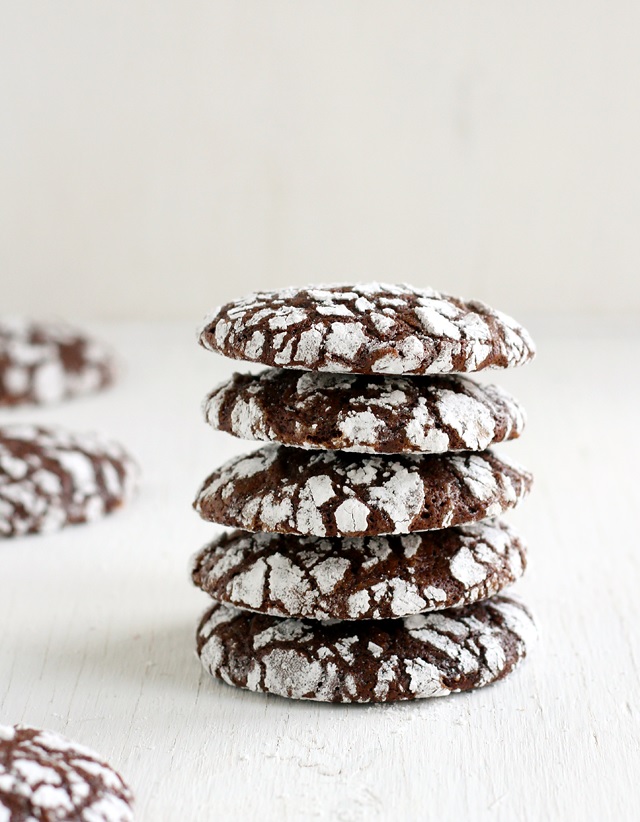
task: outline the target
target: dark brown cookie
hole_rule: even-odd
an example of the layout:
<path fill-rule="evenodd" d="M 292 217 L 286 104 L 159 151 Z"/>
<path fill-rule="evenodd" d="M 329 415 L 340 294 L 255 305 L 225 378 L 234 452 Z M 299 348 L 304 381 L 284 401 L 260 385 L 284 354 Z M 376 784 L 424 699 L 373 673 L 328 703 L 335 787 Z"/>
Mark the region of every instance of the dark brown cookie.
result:
<path fill-rule="evenodd" d="M 92 435 L 78 435 L 56 428 L 45 428 L 29 425 L 13 425 L 0 428 L 0 538 L 55 531 L 67 525 L 92 521 L 120 507 L 132 495 L 137 477 L 137 467 L 127 453 L 118 445 Z"/>
<path fill-rule="evenodd" d="M 26 403 L 43 404 L 53 403 L 76 396 L 93 392 L 105 387 L 113 381 L 115 369 L 112 355 L 103 345 L 66 325 L 51 323 L 37 323 L 22 319 L 0 318 L 0 407 Z"/>
<path fill-rule="evenodd" d="M 411 616 L 402 619 L 347 622 L 324 622 L 257 615 L 222 604 L 215 604 L 203 617 L 197 632 L 198 654 L 206 671 L 233 686 L 294 698 L 333 702 L 388 702 L 440 696 L 481 687 L 505 677 L 524 657 L 537 634 L 530 613 L 520 603 L 502 596 L 462 608 Z"/>
<path fill-rule="evenodd" d="M 132 793 L 118 773 L 93 751 L 75 743 L 56 733 L 26 726 L 0 727 L 0 821 L 5 822 L 34 822 L 39 819 L 48 822 L 133 822 Z"/>
<path fill-rule="evenodd" d="M 257 293 L 223 306 L 206 319 L 200 337 L 202 346 L 232 358 L 253 361 L 268 365 L 322 371 L 363 373 L 412 374 L 470 372 L 490 368 L 505 368 L 520 365 L 533 358 L 536 350 L 528 333 L 512 318 L 478 301 L 466 301 L 429 289 L 372 283 L 367 284 L 316 286 Z"/>
<path fill-rule="evenodd" d="M 515 506 L 530 488 L 533 479 L 529 473 L 499 458 L 491 452 L 436 455 L 366 455 L 332 451 L 309 451 L 285 446 L 267 445 L 248 455 L 235 458 L 211 474 L 200 489 L 194 505 L 203 518 L 224 525 L 248 530 L 321 536 L 357 536 L 403 533 L 449 527 L 496 516 Z"/>
<path fill-rule="evenodd" d="M 202 550 L 194 560 L 193 582 L 216 600 L 254 611 L 275 616 L 317 619 L 387 619 L 463 605 L 486 599 L 507 587 L 521 576 L 526 566 L 526 552 L 522 541 L 507 524 L 497 519 L 469 525 L 404 535 L 334 539 L 241 531 L 224 534 Z"/>
<path fill-rule="evenodd" d="M 299 447 L 382 453 L 473 451 L 483 450 L 493 443 L 518 437 L 524 428 L 524 411 L 515 399 L 495 385 L 481 385 L 461 376 L 402 377 L 381 375 L 330 374 L 279 369 L 270 369 L 258 374 L 235 374 L 206 397 L 203 408 L 206 420 L 215 428 L 248 440 L 271 441 Z"/>

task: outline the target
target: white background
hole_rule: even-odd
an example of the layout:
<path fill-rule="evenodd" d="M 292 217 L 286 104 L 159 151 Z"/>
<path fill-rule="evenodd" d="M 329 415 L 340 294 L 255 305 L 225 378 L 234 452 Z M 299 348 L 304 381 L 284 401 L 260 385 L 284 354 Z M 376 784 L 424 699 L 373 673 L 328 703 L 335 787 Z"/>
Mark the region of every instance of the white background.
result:
<path fill-rule="evenodd" d="M 640 4 L 631 0 L 553 0 L 525 1 L 395 0 L 258 0 L 220 1 L 2 0 L 0 7 L 0 270 L 3 310 L 108 318 L 198 318 L 214 304 L 257 287 L 342 279 L 407 281 L 484 299 L 509 312 L 637 314 L 640 309 Z"/>

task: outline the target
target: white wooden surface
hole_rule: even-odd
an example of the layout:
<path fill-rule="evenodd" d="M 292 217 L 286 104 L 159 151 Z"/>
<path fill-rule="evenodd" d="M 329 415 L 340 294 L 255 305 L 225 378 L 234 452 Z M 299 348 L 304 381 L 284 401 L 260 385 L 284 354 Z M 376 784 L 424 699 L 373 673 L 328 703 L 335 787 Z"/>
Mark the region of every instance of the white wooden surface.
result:
<path fill-rule="evenodd" d="M 23 419 L 105 430 L 129 445 L 145 471 L 140 497 L 125 511 L 90 527 L 76 527 L 53 537 L 7 541 L 0 545 L 0 723 L 26 722 L 53 728 L 98 749 L 119 768 L 135 788 L 139 820 L 362 820 L 458 820 L 638 819 L 640 753 L 640 549 L 635 522 L 640 505 L 638 424 L 640 336 L 627 329 L 533 322 L 541 353 L 534 366 L 493 377 L 522 397 L 531 419 L 525 438 L 504 448 L 536 472 L 535 493 L 512 518 L 530 539 L 531 571 L 518 588 L 537 613 L 543 638 L 530 658 L 510 680 L 476 693 L 400 706 L 340 707 L 295 702 L 237 691 L 204 677 L 194 654 L 194 627 L 208 600 L 188 582 L 188 558 L 214 531 L 189 509 L 196 487 L 209 469 L 247 445 L 208 430 L 200 420 L 199 404 L 204 391 L 232 370 L 232 364 L 198 349 L 190 326 L 130 325 L 99 329 L 117 346 L 127 367 L 121 383 L 109 393 L 48 410 L 1 413 L 0 422 Z"/>

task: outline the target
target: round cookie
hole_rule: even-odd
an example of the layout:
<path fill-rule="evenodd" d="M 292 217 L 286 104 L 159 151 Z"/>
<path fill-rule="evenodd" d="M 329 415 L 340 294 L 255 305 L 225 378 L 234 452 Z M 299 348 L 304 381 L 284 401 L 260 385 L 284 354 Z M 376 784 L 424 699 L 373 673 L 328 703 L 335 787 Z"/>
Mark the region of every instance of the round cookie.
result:
<path fill-rule="evenodd" d="M 247 440 L 273 441 L 297 447 L 375 453 L 478 451 L 500 441 L 517 438 L 524 428 L 525 418 L 523 409 L 513 397 L 495 385 L 482 385 L 460 376 L 403 377 L 380 375 L 332 374 L 270 368 L 258 374 L 236 374 L 209 394 L 203 405 L 205 417 L 212 427 Z"/>
<path fill-rule="evenodd" d="M 310 451 L 285 446 L 267 445 L 250 454 L 234 458 L 207 477 L 193 505 L 203 518 L 224 525 L 248 530 L 333 537 L 407 533 L 448 527 L 496 516 L 515 506 L 531 487 L 532 477 L 528 472 L 505 461 L 491 452 L 433 455 L 428 454 L 366 455 L 333 451 Z"/>
<path fill-rule="evenodd" d="M 478 301 L 466 301 L 430 289 L 372 283 L 368 284 L 313 286 L 257 293 L 222 306 L 206 319 L 199 340 L 204 347 L 232 358 L 253 361 L 267 365 L 310 370 L 359 373 L 425 374 L 479 371 L 486 368 L 506 368 L 520 365 L 535 357 L 535 347 L 528 333 L 512 318 Z"/>
<path fill-rule="evenodd" d="M 347 622 L 322 622 L 257 615 L 223 604 L 215 604 L 203 617 L 197 632 L 197 650 L 205 670 L 228 684 L 258 692 L 268 692 L 286 697 L 331 702 L 389 702 L 438 696 L 478 688 L 504 678 L 523 659 L 536 634 L 532 618 L 523 605 L 504 596 L 465 607 L 391 620 Z"/>
<path fill-rule="evenodd" d="M 316 619 L 391 619 L 428 611 L 460 606 L 491 597 L 518 579 L 526 568 L 526 550 L 521 540 L 506 523 L 495 519 L 469 525 L 404 535 L 335 539 L 238 531 L 224 534 L 203 549 L 195 558 L 192 576 L 194 583 L 214 599 L 245 609 L 274 616 Z"/>
<path fill-rule="evenodd" d="M 133 822 L 132 793 L 118 773 L 93 751 L 75 743 L 56 733 L 21 725 L 13 727 L 0 726 L 0 819 L 4 822 L 33 822 L 41 819 L 50 822 L 73 820 L 80 822 Z"/>
<path fill-rule="evenodd" d="M 82 332 L 58 323 L 38 323 L 23 319 L 0 318 L 0 406 L 10 406 L 27 403 L 47 404 L 96 391 L 109 385 L 114 380 L 115 366 L 111 353 L 101 344 L 85 336 Z"/>
<path fill-rule="evenodd" d="M 0 426 L 0 538 L 55 531 L 67 525 L 92 521 L 120 507 L 132 495 L 137 479 L 137 466 L 121 446 L 93 435 L 76 435 L 59 428 L 46 428 L 29 425 Z"/>

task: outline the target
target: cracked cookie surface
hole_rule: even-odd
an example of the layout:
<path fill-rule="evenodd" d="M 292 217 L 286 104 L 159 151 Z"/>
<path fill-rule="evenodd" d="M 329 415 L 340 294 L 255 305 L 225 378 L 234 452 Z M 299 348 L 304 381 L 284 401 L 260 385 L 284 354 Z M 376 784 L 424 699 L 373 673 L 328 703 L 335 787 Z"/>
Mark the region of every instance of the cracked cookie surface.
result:
<path fill-rule="evenodd" d="M 216 604 L 204 615 L 197 632 L 197 650 L 205 670 L 228 684 L 258 692 L 268 692 L 289 698 L 336 702 L 390 702 L 439 696 L 483 687 L 508 675 L 525 656 L 537 633 L 530 614 L 521 603 L 506 597 L 498 597 L 462 608 L 410 616 L 402 619 L 328 622 L 279 618 L 242 611 L 226 604 Z"/>
<path fill-rule="evenodd" d="M 354 373 L 419 374 L 459 373 L 518 366 L 534 358 L 535 347 L 527 331 L 512 318 L 478 301 L 467 301 L 430 289 L 420 289 L 405 285 L 368 284 L 313 286 L 256 293 L 222 306 L 206 319 L 200 334 L 200 342 L 204 347 L 229 357 L 287 368 Z"/>
<path fill-rule="evenodd" d="M 393 536 L 334 538 L 306 537 L 238 531 L 224 534 L 203 549 L 195 558 L 192 575 L 194 583 L 217 601 L 226 602 L 240 608 L 276 616 L 318 619 L 388 619 L 468 604 L 493 596 L 522 576 L 526 565 L 526 549 L 520 538 L 504 521 L 490 520 L 441 530 Z"/>
<path fill-rule="evenodd" d="M 531 487 L 532 475 L 491 452 L 434 455 L 430 454 L 374 455 L 329 451 L 310 451 L 278 445 L 267 445 L 248 455 L 234 458 L 207 477 L 193 505 L 203 518 L 224 525 L 247 530 L 333 537 L 396 534 L 443 528 L 494 517 L 516 506 Z"/>
<path fill-rule="evenodd" d="M 111 352 L 103 345 L 75 329 L 61 323 L 34 322 L 21 318 L 0 318 L 0 406 L 9 406 L 22 404 L 48 404 L 97 391 L 112 383 L 115 375 L 115 363 Z"/>
<path fill-rule="evenodd" d="M 258 374 L 236 374 L 209 394 L 203 404 L 205 419 L 214 428 L 246 440 L 271 441 L 299 447 L 374 453 L 440 453 L 453 451 L 482 450 L 494 443 L 518 437 L 524 428 L 525 416 L 519 402 L 496 385 L 482 385 L 462 376 L 400 377 L 396 376 L 316 373 L 284 369 L 269 369 Z"/>
<path fill-rule="evenodd" d="M 31 533 L 49 533 L 68 525 L 92 521 L 121 507 L 133 495 L 139 471 L 134 461 L 120 445 L 93 434 L 75 434 L 59 428 L 48 428 L 29 425 L 0 426 L 0 537 L 13 537 Z"/>
<path fill-rule="evenodd" d="M 14 727 L 0 726 L 0 819 L 4 822 L 34 822 L 39 819 L 48 822 L 66 822 L 71 819 L 80 822 L 133 822 L 132 792 L 116 771 L 93 751 L 54 732 L 20 725 Z"/>

